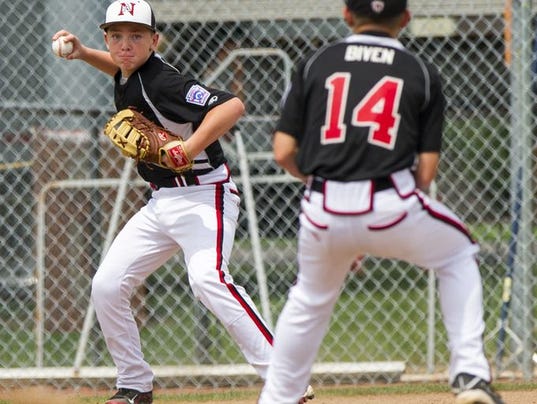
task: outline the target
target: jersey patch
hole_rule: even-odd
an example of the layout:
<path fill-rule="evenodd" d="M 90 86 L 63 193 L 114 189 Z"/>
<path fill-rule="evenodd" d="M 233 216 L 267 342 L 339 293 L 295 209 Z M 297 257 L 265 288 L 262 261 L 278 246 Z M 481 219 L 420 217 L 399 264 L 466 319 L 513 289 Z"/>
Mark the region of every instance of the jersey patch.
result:
<path fill-rule="evenodd" d="M 204 106 L 206 103 L 210 95 L 210 92 L 204 88 L 196 84 L 190 88 L 186 96 L 186 102 L 197 105 Z"/>

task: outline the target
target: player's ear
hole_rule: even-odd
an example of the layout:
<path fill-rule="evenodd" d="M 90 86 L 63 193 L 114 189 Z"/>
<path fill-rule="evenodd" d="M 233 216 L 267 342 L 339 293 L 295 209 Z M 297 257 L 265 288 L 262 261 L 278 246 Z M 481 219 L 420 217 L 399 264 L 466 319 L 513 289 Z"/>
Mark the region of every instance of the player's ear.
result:
<path fill-rule="evenodd" d="M 157 49 L 159 40 L 159 34 L 156 32 L 155 31 L 152 37 L 152 42 L 150 50 L 153 51 Z"/>
<path fill-rule="evenodd" d="M 411 14 L 409 10 L 407 9 L 406 9 L 403 14 L 403 16 L 401 20 L 401 29 L 406 27 L 409 23 L 411 19 Z"/>
<path fill-rule="evenodd" d="M 352 13 L 347 6 L 344 6 L 343 9 L 343 18 L 346 24 L 350 27 L 352 27 L 354 24 L 354 18 Z"/>
<path fill-rule="evenodd" d="M 106 30 L 103 34 L 105 45 L 108 50 L 109 50 L 109 46 L 108 37 L 106 32 Z"/>

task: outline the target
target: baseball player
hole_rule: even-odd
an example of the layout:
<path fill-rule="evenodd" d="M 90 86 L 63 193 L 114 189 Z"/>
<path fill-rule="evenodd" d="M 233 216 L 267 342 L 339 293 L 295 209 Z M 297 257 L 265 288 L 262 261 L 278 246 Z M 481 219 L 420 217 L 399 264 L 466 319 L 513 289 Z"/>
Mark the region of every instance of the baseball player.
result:
<path fill-rule="evenodd" d="M 266 376 L 272 345 L 272 334 L 244 288 L 235 284 L 227 269 L 239 212 L 240 198 L 218 139 L 232 128 L 244 112 L 244 105 L 238 98 L 228 92 L 208 87 L 166 63 L 155 51 L 159 39 L 152 7 L 144 0 L 134 0 L 127 2 L 115 1 L 107 8 L 105 22 L 99 26 L 104 30 L 104 39 L 108 52 L 85 47 L 76 36 L 64 30 L 57 32 L 52 39 L 62 37 L 73 44 L 73 51 L 66 59 L 79 59 L 114 77 L 114 99 L 117 110 L 134 107 L 153 122 L 185 137 L 184 150 L 194 160 L 192 169 L 181 174 L 140 160 L 136 167 L 140 175 L 153 189 L 151 200 L 131 218 L 114 240 L 92 282 L 92 300 L 108 349 L 117 368 L 117 393 L 105 403 L 110 404 L 128 403 L 135 404 L 152 404 L 153 372 L 142 354 L 139 332 L 130 308 L 130 298 L 133 290 L 181 248 L 183 252 L 190 285 L 195 296 L 216 315 L 237 343 L 247 360 L 262 378 Z"/>
<path fill-rule="evenodd" d="M 298 65 L 283 103 L 283 110 L 273 140 L 274 157 L 279 165 L 308 184 L 302 199 L 298 252 L 299 274 L 277 323 L 272 357 L 267 378 L 259 399 L 260 404 L 294 403 L 308 382 L 312 366 L 350 266 L 357 256 L 367 255 L 407 261 L 426 269 L 433 269 L 437 275 L 441 308 L 449 341 L 450 357 L 449 381 L 459 404 L 480 403 L 501 404 L 503 399 L 491 388 L 491 370 L 484 353 L 483 338 L 484 328 L 481 278 L 475 257 L 478 247 L 459 218 L 443 204 L 427 197 L 427 191 L 436 174 L 440 151 L 445 102 L 438 71 L 404 48 L 396 38 L 411 19 L 406 0 L 346 0 L 342 16 L 353 32 L 350 36 L 321 48 Z"/>

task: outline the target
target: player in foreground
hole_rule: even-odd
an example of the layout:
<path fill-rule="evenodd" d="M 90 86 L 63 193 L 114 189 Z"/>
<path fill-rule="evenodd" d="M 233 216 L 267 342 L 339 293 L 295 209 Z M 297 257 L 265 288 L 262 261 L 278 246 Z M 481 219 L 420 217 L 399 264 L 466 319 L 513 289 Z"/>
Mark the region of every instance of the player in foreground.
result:
<path fill-rule="evenodd" d="M 114 240 L 92 282 L 92 299 L 107 346 L 118 371 L 117 392 L 107 403 L 149 404 L 153 401 L 153 372 L 143 357 L 139 332 L 130 307 L 130 298 L 135 288 L 179 250 L 183 251 L 191 288 L 195 296 L 216 315 L 237 343 L 247 360 L 264 379 L 272 350 L 272 334 L 244 289 L 234 283 L 227 266 L 232 248 L 239 210 L 240 199 L 218 139 L 232 128 L 244 112 L 244 105 L 238 98 L 227 92 L 208 87 L 175 69 L 155 53 L 159 39 L 153 11 L 148 3 L 142 0 L 114 1 L 107 9 L 105 22 L 100 26 L 104 31 L 104 41 L 109 52 L 88 48 L 74 35 L 64 30 L 57 32 L 52 39 L 62 38 L 74 46 L 67 59 L 79 59 L 114 77 L 115 85 L 114 94 L 117 111 L 132 107 L 155 123 L 185 138 L 181 148 L 175 148 L 177 160 L 186 162 L 186 171 L 180 172 L 140 160 L 137 165 L 138 173 L 153 187 L 152 197 L 144 207 L 131 218 Z"/>
<path fill-rule="evenodd" d="M 307 384 L 314 361 L 350 266 L 356 256 L 366 255 L 403 260 L 436 272 L 444 323 L 447 331 L 451 356 L 449 378 L 457 403 L 503 404 L 502 398 L 491 388 L 491 370 L 484 353 L 483 338 L 484 328 L 481 278 L 475 257 L 478 249 L 463 223 L 444 205 L 427 197 L 427 191 L 437 172 L 441 142 L 445 101 L 437 71 L 404 48 L 396 38 L 411 19 L 406 0 L 347 0 L 342 15 L 353 32 L 349 37 L 322 48 L 298 65 L 285 99 L 282 114 L 273 139 L 274 157 L 278 164 L 308 185 L 302 200 L 298 252 L 299 274 L 277 323 L 273 352 L 266 382 L 259 399 L 260 404 L 282 404 L 295 402 Z"/>

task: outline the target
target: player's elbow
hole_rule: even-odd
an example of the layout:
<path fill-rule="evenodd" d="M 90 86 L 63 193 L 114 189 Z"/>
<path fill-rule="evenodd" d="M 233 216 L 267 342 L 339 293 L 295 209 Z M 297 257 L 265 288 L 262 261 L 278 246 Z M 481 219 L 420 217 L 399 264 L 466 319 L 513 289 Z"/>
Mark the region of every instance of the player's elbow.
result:
<path fill-rule="evenodd" d="M 278 166 L 283 167 L 281 168 L 287 169 L 291 164 L 293 162 L 294 156 L 287 152 L 280 150 L 274 150 L 274 160 Z"/>
<path fill-rule="evenodd" d="M 245 113 L 245 106 L 243 102 L 237 97 L 235 97 L 225 103 L 228 108 L 229 108 L 229 112 L 234 116 L 235 116 L 237 120 Z"/>
<path fill-rule="evenodd" d="M 291 166 L 295 164 L 296 151 L 294 148 L 284 147 L 280 147 L 279 148 L 277 144 L 273 149 L 273 157 L 275 162 L 282 168 L 287 169 Z"/>
<path fill-rule="evenodd" d="M 297 144 L 295 138 L 288 134 L 280 131 L 276 131 L 273 138 L 273 155 L 276 162 L 281 166 L 287 165 L 290 161 L 294 161 L 297 151 Z"/>

